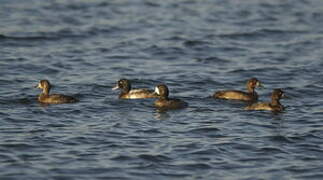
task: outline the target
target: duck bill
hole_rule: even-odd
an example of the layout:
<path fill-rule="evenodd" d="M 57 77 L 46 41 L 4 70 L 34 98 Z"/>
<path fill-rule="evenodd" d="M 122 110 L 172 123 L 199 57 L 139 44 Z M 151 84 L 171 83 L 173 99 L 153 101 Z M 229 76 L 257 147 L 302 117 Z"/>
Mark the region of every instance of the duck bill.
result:
<path fill-rule="evenodd" d="M 40 84 L 36 84 L 38 85 L 34 86 L 34 88 L 38 88 L 41 89 Z"/>
<path fill-rule="evenodd" d="M 290 96 L 286 96 L 284 93 L 281 97 L 281 98 L 286 99 L 291 99 Z"/>
<path fill-rule="evenodd" d="M 257 87 L 261 88 L 265 88 L 263 84 L 259 82 L 257 82 Z"/>
<path fill-rule="evenodd" d="M 119 87 L 117 84 L 116 86 L 112 88 L 112 90 L 116 90 L 120 88 Z"/>

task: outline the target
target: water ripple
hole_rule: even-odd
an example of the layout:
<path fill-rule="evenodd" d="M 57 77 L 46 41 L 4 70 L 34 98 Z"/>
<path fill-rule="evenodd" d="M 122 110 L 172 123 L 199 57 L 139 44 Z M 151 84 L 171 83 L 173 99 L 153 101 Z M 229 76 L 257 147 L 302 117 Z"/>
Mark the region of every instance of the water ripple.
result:
<path fill-rule="evenodd" d="M 323 89 L 322 70 L 322 1 L 284 1 L 274 0 L 269 2 L 208 0 L 202 1 L 187 0 L 171 1 L 128 0 L 107 2 L 103 0 L 87 1 L 12 1 L 4 0 L 0 7 L 1 32 L 0 37 L 0 114 L 1 118 L 0 139 L 0 178 L 5 179 L 196 179 L 257 179 L 263 177 L 270 179 L 322 179 L 322 120 L 323 110 L 321 94 Z M 280 100 L 287 109 L 282 113 L 244 111 L 246 103 L 234 101 L 218 100 L 211 97 L 215 91 L 228 89 L 245 90 L 245 82 L 251 77 L 256 77 L 264 83 L 265 88 L 257 89 L 260 101 L 268 101 L 273 88 L 282 88 L 290 98 Z M 157 84 L 164 83 L 168 85 L 171 97 L 182 99 L 189 103 L 189 108 L 160 112 L 153 105 L 155 99 L 118 100 L 119 91 L 110 90 L 121 77 L 131 80 L 133 88 L 154 88 Z M 40 79 L 49 79 L 53 85 L 51 92 L 75 96 L 81 101 L 73 104 L 42 105 L 37 102 L 37 96 L 41 91 L 33 88 Z"/>

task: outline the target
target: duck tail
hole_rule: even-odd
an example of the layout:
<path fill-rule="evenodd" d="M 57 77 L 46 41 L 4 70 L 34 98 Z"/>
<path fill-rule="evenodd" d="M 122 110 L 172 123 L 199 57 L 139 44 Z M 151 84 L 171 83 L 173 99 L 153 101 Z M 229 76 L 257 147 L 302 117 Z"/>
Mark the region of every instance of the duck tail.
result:
<path fill-rule="evenodd" d="M 221 98 L 224 94 L 224 92 L 220 91 L 218 91 L 214 93 L 213 97 L 216 98 Z"/>

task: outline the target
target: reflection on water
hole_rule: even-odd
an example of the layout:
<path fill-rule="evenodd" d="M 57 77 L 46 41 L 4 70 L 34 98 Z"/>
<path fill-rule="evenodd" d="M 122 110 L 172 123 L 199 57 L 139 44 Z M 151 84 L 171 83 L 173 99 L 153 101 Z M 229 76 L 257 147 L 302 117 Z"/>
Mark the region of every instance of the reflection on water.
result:
<path fill-rule="evenodd" d="M 154 114 L 154 118 L 157 120 L 168 120 L 171 116 L 166 112 L 168 111 L 162 111 L 158 109 L 157 109 L 155 113 Z"/>

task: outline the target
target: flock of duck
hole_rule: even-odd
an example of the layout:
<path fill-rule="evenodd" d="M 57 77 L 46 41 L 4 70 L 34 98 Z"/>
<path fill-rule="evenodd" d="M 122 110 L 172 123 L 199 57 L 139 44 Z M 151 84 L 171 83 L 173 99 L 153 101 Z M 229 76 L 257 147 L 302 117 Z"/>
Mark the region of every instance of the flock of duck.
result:
<path fill-rule="evenodd" d="M 255 89 L 262 86 L 260 82 L 257 78 L 252 78 L 247 81 L 247 92 L 240 91 L 236 90 L 230 90 L 218 91 L 214 93 L 212 97 L 219 99 L 237 100 L 249 102 L 249 105 L 244 110 L 265 110 L 279 112 L 284 110 L 284 106 L 280 104 L 280 99 L 284 97 L 284 92 L 280 89 L 274 89 L 271 96 L 271 102 L 267 102 L 257 103 L 258 99 L 258 95 Z M 169 92 L 168 87 L 164 84 L 160 84 L 156 86 L 154 91 L 147 89 L 131 89 L 131 84 L 129 80 L 125 79 L 120 79 L 117 84 L 112 90 L 121 89 L 119 96 L 120 99 L 133 99 L 154 98 L 158 98 L 154 103 L 155 107 L 162 109 L 178 109 L 187 107 L 188 103 L 179 99 L 169 98 Z M 40 80 L 36 87 L 42 89 L 42 93 L 39 94 L 38 99 L 39 103 L 50 104 L 75 103 L 79 101 L 75 97 L 58 94 L 49 94 L 51 87 L 51 85 L 48 80 Z"/>
<path fill-rule="evenodd" d="M 284 106 L 280 104 L 280 99 L 284 97 L 284 92 L 280 89 L 274 89 L 271 96 L 271 102 L 258 102 L 258 93 L 254 90 L 258 87 L 262 87 L 261 83 L 257 78 L 252 78 L 247 81 L 246 88 L 247 86 L 247 92 L 240 91 L 236 90 L 228 90 L 218 91 L 213 94 L 213 98 L 221 99 L 236 100 L 245 101 L 250 104 L 244 110 L 265 110 L 277 112 L 280 112 L 284 110 Z M 112 90 L 121 89 L 119 96 L 120 99 L 131 99 L 154 98 L 158 98 L 154 103 L 154 107 L 162 109 L 178 109 L 187 107 L 188 103 L 179 99 L 169 98 L 169 92 L 168 87 L 164 84 L 160 84 L 156 86 L 154 91 L 147 89 L 132 89 L 130 81 L 126 79 L 120 79 Z M 75 97 L 58 94 L 50 94 L 51 85 L 48 80 L 41 80 L 36 87 L 42 89 L 42 93 L 38 97 L 38 102 L 46 104 L 53 104 L 72 103 L 79 102 Z"/>

